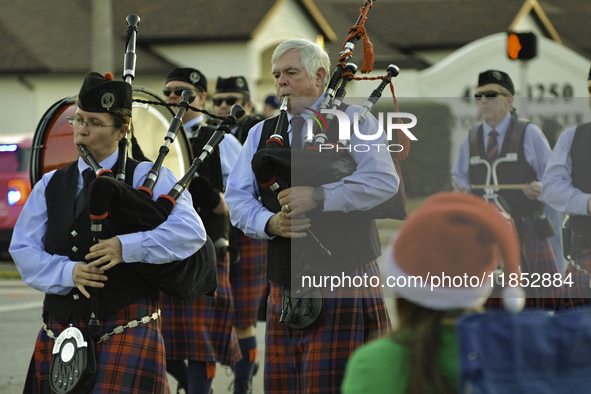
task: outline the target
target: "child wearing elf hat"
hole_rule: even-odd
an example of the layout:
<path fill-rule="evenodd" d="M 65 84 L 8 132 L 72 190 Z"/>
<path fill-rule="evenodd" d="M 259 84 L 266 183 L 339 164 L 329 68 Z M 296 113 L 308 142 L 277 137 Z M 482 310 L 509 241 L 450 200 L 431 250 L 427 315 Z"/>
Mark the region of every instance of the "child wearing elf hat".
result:
<path fill-rule="evenodd" d="M 403 225 L 386 258 L 386 269 L 391 283 L 396 283 L 396 309 L 398 326 L 392 334 L 358 349 L 349 360 L 342 388 L 342 393 L 398 393 L 417 392 L 456 393 L 459 373 L 459 351 L 455 330 L 455 318 L 463 313 L 478 310 L 492 293 L 491 276 L 502 258 L 505 276 L 518 273 L 520 257 L 518 239 L 514 226 L 492 205 L 473 195 L 445 192 L 430 197 Z M 505 286 L 502 295 L 505 308 L 514 311 L 520 311 L 525 301 L 522 288 Z"/>

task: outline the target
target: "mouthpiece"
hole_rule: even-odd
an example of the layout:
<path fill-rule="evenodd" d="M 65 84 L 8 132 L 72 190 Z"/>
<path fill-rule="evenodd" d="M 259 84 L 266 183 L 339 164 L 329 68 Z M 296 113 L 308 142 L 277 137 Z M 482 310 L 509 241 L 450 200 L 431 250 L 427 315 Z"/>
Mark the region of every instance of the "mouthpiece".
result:
<path fill-rule="evenodd" d="M 289 100 L 290 96 L 288 95 L 287 95 L 283 97 L 283 99 L 282 103 L 280 107 L 280 111 L 287 111 L 287 107 Z"/>

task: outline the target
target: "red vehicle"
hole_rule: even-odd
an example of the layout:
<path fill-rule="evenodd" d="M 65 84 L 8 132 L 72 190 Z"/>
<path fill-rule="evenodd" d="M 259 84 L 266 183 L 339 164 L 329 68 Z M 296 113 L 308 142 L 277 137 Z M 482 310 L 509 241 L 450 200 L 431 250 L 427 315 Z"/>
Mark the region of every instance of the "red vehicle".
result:
<path fill-rule="evenodd" d="M 8 249 L 14 226 L 21 211 L 31 191 L 31 185 L 29 177 L 29 166 L 33 135 L 31 134 L 5 135 L 0 134 L 0 250 L 4 251 Z"/>

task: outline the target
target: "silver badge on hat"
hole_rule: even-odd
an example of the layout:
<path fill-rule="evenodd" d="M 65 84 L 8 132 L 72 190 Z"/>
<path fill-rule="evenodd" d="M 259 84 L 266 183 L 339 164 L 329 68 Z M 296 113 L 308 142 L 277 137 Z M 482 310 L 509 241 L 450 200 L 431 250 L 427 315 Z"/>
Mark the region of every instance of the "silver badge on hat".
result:
<path fill-rule="evenodd" d="M 245 87 L 246 82 L 245 82 L 244 78 L 240 77 L 239 76 L 236 80 L 236 86 L 241 89 Z"/>
<path fill-rule="evenodd" d="M 195 85 L 200 81 L 201 77 L 199 73 L 195 71 L 190 73 L 189 78 L 194 85 Z"/>
<path fill-rule="evenodd" d="M 497 71 L 493 71 L 492 74 L 495 79 L 499 81 L 503 78 L 502 77 L 501 73 Z"/>
<path fill-rule="evenodd" d="M 113 106 L 115 102 L 115 97 L 113 93 L 107 92 L 102 95 L 101 100 L 101 106 L 107 110 L 108 112 L 112 106 Z"/>

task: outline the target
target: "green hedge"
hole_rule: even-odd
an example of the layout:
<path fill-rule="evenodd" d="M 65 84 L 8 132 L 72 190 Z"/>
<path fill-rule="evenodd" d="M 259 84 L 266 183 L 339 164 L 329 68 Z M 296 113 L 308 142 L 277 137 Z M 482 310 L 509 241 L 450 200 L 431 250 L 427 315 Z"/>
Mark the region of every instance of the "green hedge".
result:
<path fill-rule="evenodd" d="M 405 102 L 399 101 L 399 111 L 414 114 L 417 118 L 417 124 L 409 130 L 417 137 L 418 141 L 411 141 L 411 144 L 408 157 L 400 162 L 407 197 L 421 197 L 430 195 L 437 192 L 450 189 L 450 139 L 452 119 L 451 112 L 448 106 L 443 104 L 430 102 Z M 372 112 L 394 112 L 392 106 L 377 105 Z M 408 123 L 411 119 L 403 118 L 404 123 Z"/>

